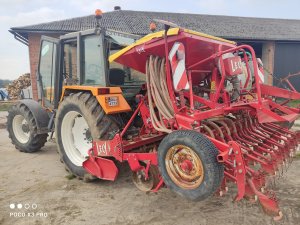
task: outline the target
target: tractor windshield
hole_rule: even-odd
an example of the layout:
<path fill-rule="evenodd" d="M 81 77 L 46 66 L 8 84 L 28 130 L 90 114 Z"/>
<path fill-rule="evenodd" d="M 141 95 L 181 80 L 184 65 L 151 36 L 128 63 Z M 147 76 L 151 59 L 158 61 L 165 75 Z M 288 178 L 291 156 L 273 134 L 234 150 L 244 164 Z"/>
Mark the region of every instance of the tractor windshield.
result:
<path fill-rule="evenodd" d="M 108 75 L 109 77 L 108 81 L 110 86 L 120 86 L 125 88 L 128 87 L 137 86 L 141 86 L 144 82 L 145 84 L 145 75 L 129 67 L 128 67 L 116 62 L 110 62 L 109 65 L 109 71 Z M 109 54 L 107 55 L 111 55 L 117 52 L 127 46 L 133 43 L 134 43 L 135 39 L 119 35 L 114 34 L 110 34 L 108 38 L 108 48 Z"/>

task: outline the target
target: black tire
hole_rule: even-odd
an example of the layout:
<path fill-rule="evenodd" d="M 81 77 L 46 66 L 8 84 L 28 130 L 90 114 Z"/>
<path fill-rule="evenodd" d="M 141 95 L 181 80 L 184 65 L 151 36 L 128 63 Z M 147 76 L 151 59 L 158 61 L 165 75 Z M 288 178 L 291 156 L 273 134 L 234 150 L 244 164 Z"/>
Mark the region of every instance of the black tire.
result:
<path fill-rule="evenodd" d="M 165 183 L 171 190 L 180 195 L 191 200 L 199 201 L 207 198 L 216 192 L 220 186 L 223 179 L 224 173 L 224 166 L 220 163 L 217 162 L 217 155 L 219 154 L 217 148 L 213 145 L 211 141 L 201 134 L 197 132 L 189 130 L 181 130 L 179 131 L 175 131 L 166 136 L 162 141 L 159 146 L 158 151 L 158 162 L 161 175 Z M 200 159 L 202 163 L 204 172 L 204 176 L 199 186 L 192 189 L 188 188 L 183 188 L 177 185 L 172 179 L 168 173 L 165 160 L 168 152 L 172 147 L 177 145 L 182 145 L 186 146 L 192 150 Z"/>
<path fill-rule="evenodd" d="M 65 116 L 68 112 L 74 111 L 80 113 L 85 120 L 88 125 L 90 134 L 93 139 L 101 139 L 105 140 L 112 139 L 114 135 L 119 129 L 117 123 L 113 120 L 111 116 L 106 115 L 104 111 L 94 96 L 87 92 L 79 92 L 66 97 L 64 99 L 60 104 L 57 112 L 55 125 L 56 141 L 61 160 L 65 165 L 67 171 L 80 179 L 84 179 L 86 181 L 90 181 L 96 178 L 91 175 L 81 166 L 74 164 L 68 156 L 65 150 L 62 139 L 61 135 L 62 129 L 62 123 Z"/>
<path fill-rule="evenodd" d="M 9 109 L 7 119 L 7 130 L 12 143 L 15 147 L 17 149 L 22 152 L 29 153 L 37 152 L 38 151 L 44 146 L 47 141 L 48 134 L 37 134 L 37 127 L 36 122 L 31 111 L 30 111 L 28 107 L 21 103 L 17 103 L 19 104 L 14 105 Z M 26 130 L 24 130 L 25 134 L 29 132 L 29 138 L 27 142 L 25 143 L 18 139 L 14 131 L 13 126 L 13 122 L 17 115 L 23 116 L 26 121 L 27 125 L 26 126 Z"/>

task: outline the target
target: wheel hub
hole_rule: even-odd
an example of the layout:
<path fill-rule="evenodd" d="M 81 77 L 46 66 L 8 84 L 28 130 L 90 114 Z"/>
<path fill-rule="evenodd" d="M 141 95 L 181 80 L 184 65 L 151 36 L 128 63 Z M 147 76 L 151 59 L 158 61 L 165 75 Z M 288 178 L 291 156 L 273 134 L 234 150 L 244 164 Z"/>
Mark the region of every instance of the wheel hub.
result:
<path fill-rule="evenodd" d="M 31 130 L 29 130 L 29 126 L 26 121 L 23 125 L 22 123 L 22 128 L 23 132 L 27 133 Z"/>
<path fill-rule="evenodd" d="M 28 142 L 30 138 L 30 130 L 29 125 L 24 116 L 22 115 L 17 115 L 13 118 L 12 127 L 13 131 L 16 138 L 20 143 L 24 144 Z"/>
<path fill-rule="evenodd" d="M 92 142 L 92 138 L 91 133 L 89 129 L 85 129 L 85 134 L 84 132 L 85 138 L 86 139 L 88 143 Z"/>
<path fill-rule="evenodd" d="M 185 189 L 193 189 L 197 187 L 202 183 L 204 176 L 204 171 L 202 162 L 197 154 L 190 148 L 184 145 L 175 145 L 168 150 L 165 160 L 166 168 L 169 175 L 173 182 L 177 185 Z"/>
<path fill-rule="evenodd" d="M 180 162 L 180 166 L 181 170 L 182 170 L 187 173 L 191 173 L 189 172 L 193 169 L 193 165 L 191 161 L 187 159 L 185 160 L 181 163 Z"/>

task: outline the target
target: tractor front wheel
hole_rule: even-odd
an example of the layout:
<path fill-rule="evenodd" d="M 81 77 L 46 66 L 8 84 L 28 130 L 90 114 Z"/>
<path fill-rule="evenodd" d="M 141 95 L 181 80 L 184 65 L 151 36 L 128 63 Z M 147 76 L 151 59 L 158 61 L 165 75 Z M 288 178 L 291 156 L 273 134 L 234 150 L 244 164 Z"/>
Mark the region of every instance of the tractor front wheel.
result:
<path fill-rule="evenodd" d="M 192 200 L 203 200 L 215 193 L 220 186 L 223 178 L 224 172 L 223 165 L 217 162 L 218 149 L 203 135 L 197 132 L 188 130 L 181 130 L 179 131 L 175 131 L 166 136 L 159 145 L 158 152 L 158 160 L 160 172 L 165 183 L 171 190 L 180 195 Z"/>
<path fill-rule="evenodd" d="M 114 135 L 118 130 L 118 127 L 115 121 L 108 115 L 106 115 L 95 97 L 89 93 L 84 92 L 80 92 L 66 96 L 59 106 L 57 113 L 55 126 L 56 140 L 61 160 L 65 165 L 68 171 L 75 176 L 86 181 L 92 180 L 95 178 L 86 172 L 87 171 L 81 166 L 88 156 L 88 150 L 92 148 L 92 143 L 93 139 L 112 139 Z"/>

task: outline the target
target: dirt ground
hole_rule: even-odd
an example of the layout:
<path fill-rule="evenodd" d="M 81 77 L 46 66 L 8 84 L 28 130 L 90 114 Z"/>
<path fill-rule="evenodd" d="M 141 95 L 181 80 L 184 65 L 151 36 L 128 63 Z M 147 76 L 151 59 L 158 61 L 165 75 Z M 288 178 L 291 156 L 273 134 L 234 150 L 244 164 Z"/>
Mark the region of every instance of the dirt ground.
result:
<path fill-rule="evenodd" d="M 300 224 L 300 160 L 295 160 L 284 177 L 277 182 L 276 192 L 280 202 L 281 209 L 284 214 L 283 220 L 275 223 L 270 217 L 264 215 L 258 205 L 243 201 L 233 204 L 234 190 L 230 189 L 228 194 L 223 197 L 214 197 L 202 202 L 191 202 L 177 196 L 165 187 L 157 193 L 145 194 L 136 189 L 131 180 L 131 175 L 128 166 L 124 166 L 116 182 L 98 181 L 91 183 L 85 183 L 79 180 L 70 178 L 59 160 L 55 143 L 48 143 L 40 152 L 32 154 L 20 153 L 11 145 L 6 129 L 0 129 L 0 153 L 1 157 L 0 168 L 0 224 L 10 225 L 19 224 L 23 225 L 32 224 L 113 224 L 164 224 L 214 225 L 218 224 L 227 225 L 232 224 L 239 225 L 243 224 L 251 225 L 260 224 L 264 225 L 273 224 Z M 0 123 L 5 120 L 5 114 L 0 113 Z"/>

